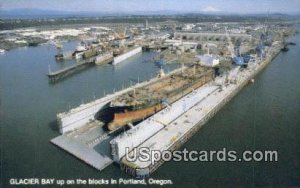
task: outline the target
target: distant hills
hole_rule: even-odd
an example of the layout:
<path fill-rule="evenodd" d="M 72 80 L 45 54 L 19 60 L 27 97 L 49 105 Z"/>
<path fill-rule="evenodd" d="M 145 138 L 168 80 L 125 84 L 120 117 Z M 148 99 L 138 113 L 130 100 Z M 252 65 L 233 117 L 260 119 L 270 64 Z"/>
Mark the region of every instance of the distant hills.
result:
<path fill-rule="evenodd" d="M 0 18 L 5 19 L 19 19 L 40 18 L 63 17 L 68 17 L 75 16 L 82 17 L 105 16 L 115 16 L 138 15 L 143 15 L 147 16 L 154 15 L 206 15 L 240 15 L 261 16 L 266 16 L 268 13 L 246 14 L 237 14 L 225 12 L 183 12 L 170 10 L 150 11 L 123 11 L 113 12 L 109 11 L 93 12 L 77 11 L 79 12 L 73 11 L 48 10 L 38 9 L 30 9 L 23 9 L 1 10 L 0 8 Z M 273 13 L 269 16 L 276 17 L 284 17 L 295 16 L 300 17 L 300 12 L 292 12 L 288 14 L 278 13 Z"/>
<path fill-rule="evenodd" d="M 73 12 L 63 11 L 55 10 L 51 10 L 33 9 L 14 9 L 12 10 L 0 10 L 0 17 L 3 18 L 29 18 L 34 17 L 32 18 L 43 17 L 51 17 L 64 16 L 75 15 L 75 13 Z"/>
<path fill-rule="evenodd" d="M 180 12 L 176 11 L 167 10 L 161 11 L 148 11 L 150 12 L 138 11 L 131 12 L 125 11 L 112 12 L 110 11 L 93 12 L 81 11 L 66 11 L 52 10 L 32 9 L 15 9 L 11 10 L 0 10 L 0 17 L 5 18 L 28 18 L 35 17 L 33 18 L 42 17 L 55 17 L 76 16 L 115 16 L 136 15 L 172 15 L 181 14 Z"/>

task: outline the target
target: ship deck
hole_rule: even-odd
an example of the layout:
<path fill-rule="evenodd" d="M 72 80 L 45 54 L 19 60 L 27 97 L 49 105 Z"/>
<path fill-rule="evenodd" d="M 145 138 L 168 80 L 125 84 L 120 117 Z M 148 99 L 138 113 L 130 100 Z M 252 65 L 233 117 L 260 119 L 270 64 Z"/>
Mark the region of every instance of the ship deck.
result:
<path fill-rule="evenodd" d="M 134 90 L 123 94 L 119 96 L 111 102 L 112 106 L 131 106 L 143 104 L 149 102 L 149 100 L 159 100 L 167 97 L 169 94 L 183 86 L 187 85 L 194 81 L 196 81 L 209 73 L 210 69 L 198 66 L 193 67 L 189 67 L 182 72 L 178 72 L 174 74 L 167 76 L 159 82 L 155 82 L 146 86 L 137 88 Z"/>

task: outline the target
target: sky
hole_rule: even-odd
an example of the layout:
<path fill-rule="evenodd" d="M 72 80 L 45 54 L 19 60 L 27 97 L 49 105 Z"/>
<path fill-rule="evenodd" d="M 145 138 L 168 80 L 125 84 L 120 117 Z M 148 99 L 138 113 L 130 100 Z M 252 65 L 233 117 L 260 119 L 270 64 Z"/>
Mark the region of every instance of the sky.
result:
<path fill-rule="evenodd" d="M 183 12 L 204 12 L 215 13 L 219 12 L 234 13 L 264 13 L 268 12 L 285 13 L 291 13 L 300 12 L 300 0 L 0 0 L 0 6 L 2 10 L 19 9 L 27 8 L 40 9 L 79 12 L 77 11 L 92 12 L 117 12 L 154 11 L 161 11 L 165 10 Z"/>

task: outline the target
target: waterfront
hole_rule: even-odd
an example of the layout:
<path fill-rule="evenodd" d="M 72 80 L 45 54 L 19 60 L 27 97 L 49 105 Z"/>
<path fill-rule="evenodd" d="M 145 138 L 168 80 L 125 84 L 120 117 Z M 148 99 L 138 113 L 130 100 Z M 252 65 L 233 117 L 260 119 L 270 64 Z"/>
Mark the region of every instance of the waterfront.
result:
<path fill-rule="evenodd" d="M 110 167 L 102 172 L 97 171 L 88 166 L 49 143 L 50 139 L 58 135 L 54 122 L 56 113 L 65 111 L 71 106 L 77 106 L 82 102 L 92 101 L 94 93 L 97 97 L 102 95 L 103 91 L 112 92 L 113 86 L 120 87 L 125 80 L 136 80 L 139 75 L 142 81 L 158 70 L 154 64 L 143 61 L 127 62 L 115 68 L 110 65 L 88 69 L 57 84 L 49 86 L 46 74 L 50 62 L 54 69 L 56 64 L 53 57 L 54 51 L 45 46 L 34 48 L 25 48 L 13 50 L 0 57 L 1 115 L 1 127 L 2 175 L 1 179 L 6 184 L 10 178 L 41 177 L 54 177 L 58 179 L 128 177 L 115 166 Z M 297 173 L 299 169 L 299 139 L 296 134 L 299 130 L 299 117 L 297 117 L 299 110 L 299 82 L 298 78 L 300 45 L 292 46 L 289 52 L 280 54 L 257 78 L 254 84 L 247 87 L 223 109 L 201 130 L 184 146 L 190 150 L 210 150 L 226 148 L 240 151 L 257 149 L 279 150 L 279 163 L 230 163 L 220 162 L 198 163 L 174 162 L 165 164 L 151 177 L 159 179 L 172 179 L 175 185 L 179 187 L 186 186 L 192 187 L 203 186 L 209 187 L 227 185 L 254 186 L 264 185 L 283 186 L 299 184 Z M 298 45 L 300 38 L 298 34 L 294 39 Z"/>

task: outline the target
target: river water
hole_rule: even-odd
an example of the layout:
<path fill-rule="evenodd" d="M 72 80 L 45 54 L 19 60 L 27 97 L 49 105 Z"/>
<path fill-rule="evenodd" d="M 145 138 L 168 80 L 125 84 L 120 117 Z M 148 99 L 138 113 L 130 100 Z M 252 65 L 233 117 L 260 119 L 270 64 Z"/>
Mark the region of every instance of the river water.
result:
<path fill-rule="evenodd" d="M 106 65 L 92 67 L 59 82 L 55 84 L 50 84 L 46 75 L 49 67 L 54 70 L 73 64 L 74 61 L 59 63 L 55 62 L 54 56 L 56 52 L 55 48 L 49 45 L 43 45 L 36 47 L 14 49 L 0 56 L 0 81 L 1 169 L 0 186 L 9 187 L 10 178 L 29 178 L 84 179 L 93 178 L 97 179 L 124 178 L 132 178 L 113 165 L 100 172 L 87 165 L 64 151 L 51 144 L 49 140 L 59 135 L 55 122 L 56 114 L 67 110 L 71 108 L 100 97 L 105 93 L 110 93 L 115 89 L 121 89 L 122 85 L 128 85 L 134 83 L 138 80 L 145 80 L 155 75 L 159 68 L 151 61 L 154 53 L 143 53 L 117 66 Z M 296 35 L 289 40 L 296 42 L 297 46 L 291 46 L 288 52 L 279 54 L 256 79 L 255 83 L 247 86 L 181 148 L 192 150 L 234 150 L 240 153 L 246 150 L 278 150 L 278 162 L 168 162 L 161 166 L 151 177 L 157 179 L 171 179 L 175 187 L 220 187 L 245 186 L 249 187 L 260 186 L 300 186 L 299 174 L 300 170 L 300 115 L 300 81 L 299 77 L 300 63 L 300 35 Z M 65 45 L 65 50 L 74 48 L 78 42 L 72 42 Z M 174 65 L 165 69 L 171 70 L 178 66 Z"/>

